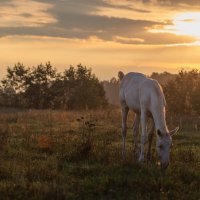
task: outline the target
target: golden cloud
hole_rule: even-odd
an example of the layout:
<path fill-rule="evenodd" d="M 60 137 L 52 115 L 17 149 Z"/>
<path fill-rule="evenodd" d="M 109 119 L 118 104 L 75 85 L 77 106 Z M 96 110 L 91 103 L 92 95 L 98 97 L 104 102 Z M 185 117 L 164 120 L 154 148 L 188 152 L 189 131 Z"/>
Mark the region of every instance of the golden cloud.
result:
<path fill-rule="evenodd" d="M 1 6 L 0 13 L 0 27 L 39 27 L 48 24 L 56 23 L 58 21 L 57 20 L 53 15 L 48 12 L 52 7 L 52 5 L 50 4 L 32 1 L 32 0 L 28 1 L 24 0 L 17 1 L 19 0 L 13 0 L 9 1 L 0 3 L 0 8 Z"/>

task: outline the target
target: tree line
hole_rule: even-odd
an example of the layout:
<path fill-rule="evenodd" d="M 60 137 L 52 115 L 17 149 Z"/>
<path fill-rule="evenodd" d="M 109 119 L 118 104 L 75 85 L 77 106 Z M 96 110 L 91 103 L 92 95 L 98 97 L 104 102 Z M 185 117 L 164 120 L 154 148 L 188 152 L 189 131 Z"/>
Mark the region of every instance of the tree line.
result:
<path fill-rule="evenodd" d="M 163 87 L 165 95 L 167 102 L 167 107 L 170 112 L 176 115 L 183 115 L 185 116 L 190 115 L 188 116 L 196 115 L 200 116 L 200 74 L 199 70 L 195 69 L 193 69 L 189 71 L 182 70 L 176 75 L 174 79 L 166 83 Z"/>
<path fill-rule="evenodd" d="M 20 63 L 18 63 L 12 67 L 8 67 L 6 76 L 0 83 L 0 106 L 3 107 L 31 108 L 36 109 L 89 109 L 102 108 L 108 105 L 108 104 L 119 105 L 118 97 L 119 89 L 119 80 L 115 77 L 108 81 L 101 82 L 92 71 L 91 68 L 88 68 L 80 64 L 77 67 L 71 66 L 60 73 L 48 61 L 45 65 L 41 64 L 35 67 L 27 67 Z M 182 70 L 177 74 L 171 74 L 167 72 L 161 73 L 153 72 L 150 77 L 159 81 L 163 88 L 167 102 L 167 110 L 175 115 L 200 115 L 200 72 L 196 69 L 189 70 L 191 71 Z"/>
<path fill-rule="evenodd" d="M 46 109 L 50 108 L 55 109 L 92 109 L 102 107 L 107 105 L 107 101 L 105 96 L 105 92 L 102 84 L 95 75 L 90 68 L 85 67 L 80 64 L 76 67 L 71 66 L 62 73 L 58 73 L 56 69 L 49 63 L 39 65 L 35 67 L 27 67 L 20 63 L 18 63 L 12 67 L 8 67 L 6 77 L 1 81 L 0 88 L 0 106 L 3 107 L 31 108 L 36 109 Z"/>

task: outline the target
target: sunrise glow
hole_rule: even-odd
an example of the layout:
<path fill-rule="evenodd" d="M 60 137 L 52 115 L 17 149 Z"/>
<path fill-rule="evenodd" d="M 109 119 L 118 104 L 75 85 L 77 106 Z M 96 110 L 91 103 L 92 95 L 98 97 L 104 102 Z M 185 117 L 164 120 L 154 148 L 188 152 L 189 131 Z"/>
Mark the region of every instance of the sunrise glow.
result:
<path fill-rule="evenodd" d="M 31 66 L 50 61 L 61 71 L 70 65 L 76 65 L 80 63 L 92 67 L 94 71 L 100 79 L 108 79 L 116 75 L 118 70 L 131 71 L 138 71 L 149 74 L 154 71 L 162 72 L 163 71 L 176 72 L 183 68 L 199 68 L 200 59 L 199 55 L 200 49 L 200 3 L 195 6 L 194 1 L 178 0 L 173 1 L 143 0 L 131 0 L 127 1 L 121 0 L 98 0 L 94 1 L 86 0 L 60 0 L 56 1 L 48 0 L 2 0 L 0 3 L 0 69 L 1 77 L 5 73 L 7 66 L 11 66 L 18 62 Z"/>
<path fill-rule="evenodd" d="M 200 12 L 198 13 L 183 13 L 179 14 L 173 19 L 172 24 L 173 25 L 167 25 L 163 27 L 161 28 L 163 29 L 156 29 L 151 30 L 151 32 L 156 33 L 170 33 L 178 35 L 183 35 L 192 36 L 198 38 L 200 38 Z"/>

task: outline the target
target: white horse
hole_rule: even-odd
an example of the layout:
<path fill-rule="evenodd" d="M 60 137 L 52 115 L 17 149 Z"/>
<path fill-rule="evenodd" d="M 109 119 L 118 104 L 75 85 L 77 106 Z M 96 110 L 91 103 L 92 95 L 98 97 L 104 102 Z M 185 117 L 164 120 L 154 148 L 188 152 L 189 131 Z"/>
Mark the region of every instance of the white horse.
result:
<path fill-rule="evenodd" d="M 179 128 L 178 127 L 171 131 L 169 131 L 166 124 L 165 115 L 165 109 L 166 103 L 162 88 L 156 80 L 151 79 L 140 73 L 136 73 L 132 72 L 125 75 L 119 71 L 118 76 L 121 82 L 120 85 L 119 97 L 122 110 L 122 134 L 123 142 L 122 155 L 124 160 L 126 155 L 125 145 L 125 141 L 127 128 L 126 125 L 127 117 L 129 110 L 134 111 L 135 115 L 135 119 L 133 127 L 134 142 L 136 151 L 138 150 L 138 142 L 139 124 L 141 119 L 141 130 L 142 128 L 141 137 L 141 143 L 139 155 L 139 162 L 144 162 L 144 147 L 147 140 L 147 120 L 149 116 L 153 121 L 152 126 L 148 134 L 148 142 L 149 140 L 147 157 L 150 158 L 151 148 L 152 141 L 154 132 L 154 128 L 156 128 L 157 134 L 157 151 L 160 162 L 162 168 L 166 168 L 169 164 L 169 155 L 170 149 L 172 142 L 172 138 L 171 136 L 177 132 Z"/>

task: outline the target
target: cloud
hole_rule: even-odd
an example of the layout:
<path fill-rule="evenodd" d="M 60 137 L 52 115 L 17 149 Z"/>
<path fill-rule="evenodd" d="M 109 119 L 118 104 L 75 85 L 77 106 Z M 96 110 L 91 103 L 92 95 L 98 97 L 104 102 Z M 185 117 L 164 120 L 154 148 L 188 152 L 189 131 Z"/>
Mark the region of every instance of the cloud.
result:
<path fill-rule="evenodd" d="M 172 6 L 177 5 L 181 5 L 179 6 L 183 5 L 181 6 L 186 5 L 194 5 L 195 6 L 200 5 L 200 2 L 197 0 L 157 0 L 157 2 L 162 4 L 163 5 L 170 5 Z"/>
<path fill-rule="evenodd" d="M 119 16 L 111 17 L 113 16 L 99 15 L 98 13 L 102 8 L 106 9 L 125 10 L 143 15 L 148 19 L 148 15 L 151 16 L 152 12 L 144 7 L 146 6 L 141 7 L 137 6 L 134 7 L 132 3 L 141 1 L 127 1 L 115 0 L 115 4 L 113 0 L 36 0 L 24 1 L 11 0 L 1 2 L 4 11 L 0 10 L 0 16 L 4 16 L 0 21 L 0 37 L 11 35 L 24 35 L 43 36 L 63 38 L 68 38 L 87 39 L 91 37 L 95 37 L 105 41 L 114 41 L 119 43 L 132 44 L 166 44 L 187 43 L 196 42 L 195 38 L 187 36 L 178 36 L 174 34 L 166 33 L 154 33 L 147 31 L 157 26 L 163 27 L 172 21 L 167 21 L 138 19 L 122 18 Z M 141 3 L 146 3 L 151 1 L 144 1 Z M 17 10 L 17 13 L 12 11 Z"/>
<path fill-rule="evenodd" d="M 22 0 L 21 1 L 13 0 L 7 1 L 1 1 L 0 4 L 1 9 L 0 10 L 0 27 L 20 27 L 24 26 L 29 27 L 37 27 L 42 26 L 48 24 L 55 23 L 56 19 L 47 11 L 52 8 L 52 5 L 39 2 L 32 1 L 32 0 L 28 1 Z"/>
<path fill-rule="evenodd" d="M 170 6 L 178 6 L 176 5 L 182 6 L 189 5 L 200 6 L 200 2 L 197 0 L 125 0 L 125 1 L 130 3 L 134 3 L 139 1 L 140 2 L 148 4 L 153 4 L 160 5 L 158 4 L 165 6 L 163 5 Z"/>

